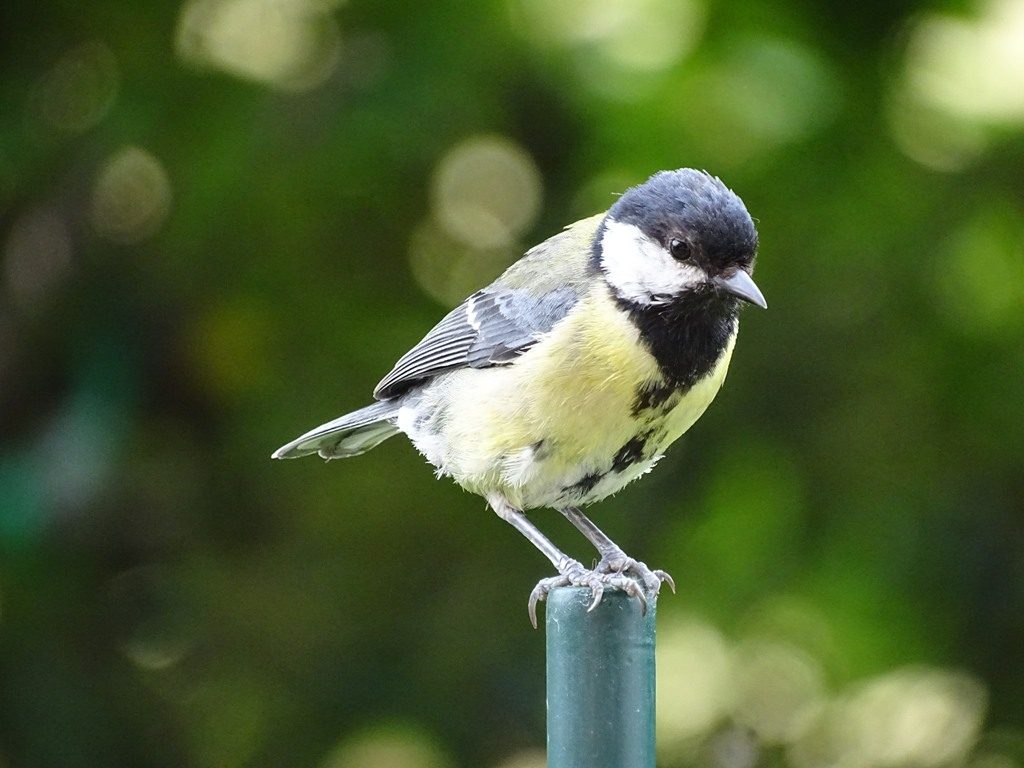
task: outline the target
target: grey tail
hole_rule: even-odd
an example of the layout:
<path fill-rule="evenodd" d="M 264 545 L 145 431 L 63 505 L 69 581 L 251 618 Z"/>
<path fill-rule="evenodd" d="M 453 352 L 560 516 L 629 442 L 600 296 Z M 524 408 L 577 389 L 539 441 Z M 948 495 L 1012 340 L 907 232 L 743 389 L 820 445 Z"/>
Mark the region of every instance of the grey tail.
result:
<path fill-rule="evenodd" d="M 399 431 L 395 423 L 400 405 L 395 400 L 375 403 L 317 427 L 276 450 L 272 455 L 273 459 L 296 458 L 315 453 L 326 459 L 341 458 L 358 455 L 367 451 Z"/>

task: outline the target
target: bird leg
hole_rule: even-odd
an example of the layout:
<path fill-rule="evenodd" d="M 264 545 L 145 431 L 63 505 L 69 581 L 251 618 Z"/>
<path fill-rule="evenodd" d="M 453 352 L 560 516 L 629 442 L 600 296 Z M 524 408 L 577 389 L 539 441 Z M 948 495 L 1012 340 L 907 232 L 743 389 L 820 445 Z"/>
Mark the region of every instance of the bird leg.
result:
<path fill-rule="evenodd" d="M 662 583 L 667 583 L 674 593 L 676 589 L 674 581 L 668 573 L 662 570 L 651 570 L 645 564 L 630 557 L 602 531 L 578 508 L 569 507 L 559 510 L 597 549 L 602 558 L 594 570 L 599 573 L 616 573 L 621 574 L 628 571 L 639 579 L 650 593 L 657 595 Z"/>
<path fill-rule="evenodd" d="M 488 502 L 497 515 L 514 527 L 542 553 L 546 556 L 560 575 L 540 580 L 531 593 L 528 603 L 528 612 L 533 627 L 537 629 L 536 605 L 545 599 L 552 589 L 564 586 L 582 586 L 590 588 L 594 596 L 587 610 L 593 610 L 600 603 L 606 588 L 617 588 L 638 599 L 645 613 L 647 605 L 646 596 L 635 579 L 625 576 L 621 570 L 607 569 L 602 571 L 586 569 L 580 562 L 569 557 L 556 547 L 526 516 L 522 511 L 514 507 L 498 494 L 488 495 Z"/>

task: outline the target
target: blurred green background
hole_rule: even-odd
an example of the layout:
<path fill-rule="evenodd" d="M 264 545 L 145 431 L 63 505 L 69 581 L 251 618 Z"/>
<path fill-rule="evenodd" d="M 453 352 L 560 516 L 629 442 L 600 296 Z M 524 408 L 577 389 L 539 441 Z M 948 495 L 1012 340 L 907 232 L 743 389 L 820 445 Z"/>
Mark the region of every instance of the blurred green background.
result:
<path fill-rule="evenodd" d="M 439 481 L 403 438 L 352 461 L 270 463 L 270 451 L 308 428 L 367 402 L 375 382 L 443 313 L 535 243 L 661 168 L 696 166 L 724 177 L 758 218 L 762 245 L 757 275 L 771 310 L 747 313 L 729 381 L 714 406 L 647 479 L 590 512 L 633 555 L 672 572 L 681 590 L 659 604 L 659 754 L 662 767 L 1024 767 L 1024 1 L 839 3 L 772 0 L 454 0 L 415 4 L 365 0 L 198 0 L 150 2 L 4 3 L 0 30 L 0 766 L 315 766 L 319 768 L 541 768 L 544 737 L 543 636 L 528 627 L 525 597 L 550 566 L 477 498 Z M 534 517 L 570 553 L 589 560 L 586 543 L 554 512 Z"/>

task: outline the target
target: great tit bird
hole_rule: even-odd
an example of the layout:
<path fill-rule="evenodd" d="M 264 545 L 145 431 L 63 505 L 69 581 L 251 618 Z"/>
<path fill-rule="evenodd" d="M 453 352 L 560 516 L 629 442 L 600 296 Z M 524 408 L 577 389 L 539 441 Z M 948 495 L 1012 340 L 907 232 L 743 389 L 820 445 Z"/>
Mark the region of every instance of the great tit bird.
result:
<path fill-rule="evenodd" d="M 326 459 L 359 455 L 401 431 L 438 471 L 482 498 L 551 560 L 559 575 L 541 580 L 529 596 L 529 614 L 536 628 L 536 606 L 555 586 L 589 586 L 595 608 L 606 588 L 618 588 L 637 598 L 643 608 L 669 576 L 628 556 L 582 513 L 580 507 L 603 499 L 652 469 L 668 447 L 700 418 L 723 384 L 736 339 L 741 301 L 766 308 L 765 299 L 751 277 L 758 243 L 756 228 L 741 199 L 717 178 L 692 168 L 661 172 L 625 192 L 607 212 L 580 221 L 536 246 L 488 286 L 475 293 L 448 314 L 394 366 L 374 390 L 375 403 L 313 429 L 274 452 L 273 458 L 293 458 L 315 453 Z M 527 518 L 525 511 L 543 507 L 558 509 L 596 547 L 601 559 L 592 570 L 564 554 Z"/>

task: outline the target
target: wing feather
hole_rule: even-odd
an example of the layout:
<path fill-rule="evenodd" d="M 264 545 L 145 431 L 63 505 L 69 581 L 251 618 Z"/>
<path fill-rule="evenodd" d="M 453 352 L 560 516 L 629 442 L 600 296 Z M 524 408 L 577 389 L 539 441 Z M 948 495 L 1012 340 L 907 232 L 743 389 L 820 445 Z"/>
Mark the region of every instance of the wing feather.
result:
<path fill-rule="evenodd" d="M 570 287 L 562 287 L 542 297 L 532 297 L 526 289 L 505 289 L 492 287 L 479 292 L 451 312 L 418 344 L 398 361 L 393 370 L 376 386 L 375 397 L 386 399 L 397 396 L 417 382 L 459 367 L 481 368 L 510 363 L 530 347 L 560 319 L 565 316 L 578 299 L 577 291 Z"/>
<path fill-rule="evenodd" d="M 469 324 L 466 302 L 449 312 L 421 341 L 398 360 L 390 373 L 380 381 L 373 394 L 379 399 L 387 399 L 397 395 L 414 382 L 430 376 L 434 372 L 457 366 L 465 357 L 477 336 L 476 330 Z"/>
<path fill-rule="evenodd" d="M 375 388 L 374 396 L 383 400 L 397 397 L 416 384 L 450 370 L 466 367 L 481 368 L 509 364 L 532 346 L 572 309 L 594 276 L 589 263 L 590 245 L 602 216 L 597 216 L 580 222 L 537 246 L 490 286 L 474 294 L 444 317 L 421 341 L 398 360 L 394 367 Z"/>

